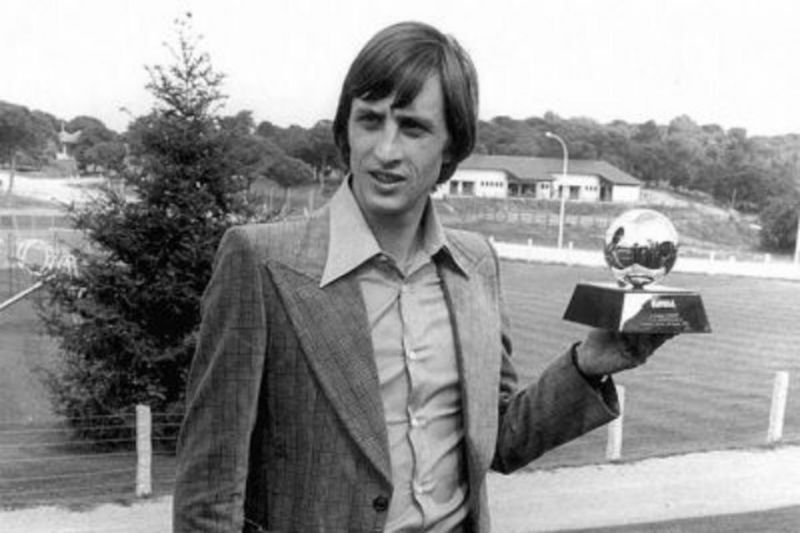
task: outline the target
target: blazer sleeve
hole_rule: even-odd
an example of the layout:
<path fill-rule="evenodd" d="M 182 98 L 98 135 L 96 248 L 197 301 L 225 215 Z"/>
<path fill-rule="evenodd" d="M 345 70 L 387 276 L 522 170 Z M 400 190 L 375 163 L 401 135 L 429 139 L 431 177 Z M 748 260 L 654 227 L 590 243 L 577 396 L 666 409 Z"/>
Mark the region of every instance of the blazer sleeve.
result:
<path fill-rule="evenodd" d="M 173 505 L 173 529 L 174 533 L 221 532 L 241 531 L 244 519 L 244 499 L 248 468 L 249 443 L 256 417 L 266 346 L 267 333 L 262 286 L 263 270 L 245 228 L 232 228 L 224 235 L 218 250 L 211 280 L 203 295 L 201 323 L 196 350 L 188 378 L 186 415 L 179 435 L 177 466 Z"/>
<path fill-rule="evenodd" d="M 579 373 L 573 362 L 571 351 L 574 347 L 555 359 L 545 370 L 536 381 L 521 389 L 517 388 L 517 375 L 513 364 L 511 342 L 509 336 L 510 327 L 502 297 L 502 289 L 498 288 L 501 318 L 501 346 L 502 354 L 499 399 L 499 414 L 498 435 L 492 469 L 505 473 L 519 469 L 549 450 L 578 437 L 612 420 L 619 415 L 619 406 L 613 381 L 609 379 L 595 388 Z M 499 261 L 494 253 L 499 285 Z"/>

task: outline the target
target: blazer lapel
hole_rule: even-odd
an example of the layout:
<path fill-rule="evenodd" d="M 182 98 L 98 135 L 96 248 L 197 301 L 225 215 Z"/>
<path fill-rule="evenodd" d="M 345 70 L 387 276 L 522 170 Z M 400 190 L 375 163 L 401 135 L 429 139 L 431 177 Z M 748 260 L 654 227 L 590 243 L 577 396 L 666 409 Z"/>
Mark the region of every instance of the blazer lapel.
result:
<path fill-rule="evenodd" d="M 319 287 L 325 254 L 319 252 L 327 247 L 327 216 L 316 224 L 325 223 L 324 231 L 312 227 L 305 237 L 304 242 L 293 242 L 293 248 L 297 250 L 310 250 L 289 261 L 268 261 L 268 267 L 310 366 L 323 391 L 356 443 L 387 481 L 392 482 L 387 432 L 367 316 L 359 287 L 355 280 L 348 278 L 338 280 L 323 288 Z"/>
<path fill-rule="evenodd" d="M 461 381 L 464 426 L 470 466 L 484 471 L 488 468 L 494 454 L 494 445 L 496 436 L 499 382 L 501 357 L 500 326 L 497 313 L 492 310 L 496 306 L 483 286 L 485 279 L 471 258 L 462 254 L 454 246 L 453 253 L 467 269 L 467 275 L 446 267 L 439 268 L 451 317 L 456 344 Z M 497 337 L 493 336 L 492 332 L 497 332 Z"/>

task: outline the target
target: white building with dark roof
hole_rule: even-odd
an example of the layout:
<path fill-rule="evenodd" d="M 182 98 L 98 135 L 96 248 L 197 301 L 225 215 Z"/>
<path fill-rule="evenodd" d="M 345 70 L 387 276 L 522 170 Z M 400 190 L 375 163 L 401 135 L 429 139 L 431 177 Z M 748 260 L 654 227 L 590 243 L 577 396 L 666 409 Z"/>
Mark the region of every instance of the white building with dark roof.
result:
<path fill-rule="evenodd" d="M 437 188 L 434 197 L 461 196 L 488 197 L 494 198 L 523 197 L 546 199 L 560 198 L 562 190 L 570 201 L 600 201 L 632 203 L 640 200 L 641 182 L 637 179 L 605 161 L 597 160 L 569 160 L 566 177 L 562 173 L 563 160 L 559 158 L 542 158 L 522 156 L 504 156 L 473 154 L 461 163 L 451 179 Z"/>

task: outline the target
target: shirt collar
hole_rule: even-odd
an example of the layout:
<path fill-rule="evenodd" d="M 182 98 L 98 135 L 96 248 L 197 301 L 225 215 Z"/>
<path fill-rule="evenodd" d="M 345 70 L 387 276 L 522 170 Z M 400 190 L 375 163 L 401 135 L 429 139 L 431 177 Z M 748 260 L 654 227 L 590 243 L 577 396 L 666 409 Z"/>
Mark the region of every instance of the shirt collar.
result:
<path fill-rule="evenodd" d="M 373 257 L 381 253 L 381 248 L 366 221 L 349 186 L 350 176 L 348 176 L 329 202 L 330 232 L 327 258 L 319 287 L 323 287 L 349 273 Z M 422 248 L 425 254 L 432 258 L 441 252 L 449 256 L 452 262 L 463 274 L 467 272 L 449 250 L 446 234 L 433 207 L 432 202 L 428 200 L 422 220 Z"/>

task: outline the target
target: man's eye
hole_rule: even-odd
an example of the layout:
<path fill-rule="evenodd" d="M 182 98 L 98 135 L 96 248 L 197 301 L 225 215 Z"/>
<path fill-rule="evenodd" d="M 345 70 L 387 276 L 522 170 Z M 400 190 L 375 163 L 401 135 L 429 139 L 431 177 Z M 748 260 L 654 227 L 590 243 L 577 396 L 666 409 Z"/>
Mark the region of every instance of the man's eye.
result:
<path fill-rule="evenodd" d="M 418 122 L 414 121 L 406 121 L 401 123 L 401 127 L 404 132 L 408 135 L 412 137 L 418 137 L 426 133 L 427 129 L 423 125 Z"/>
<path fill-rule="evenodd" d="M 363 114 L 358 119 L 359 124 L 367 128 L 372 128 L 377 127 L 381 124 L 382 120 L 382 116 L 375 114 Z"/>

